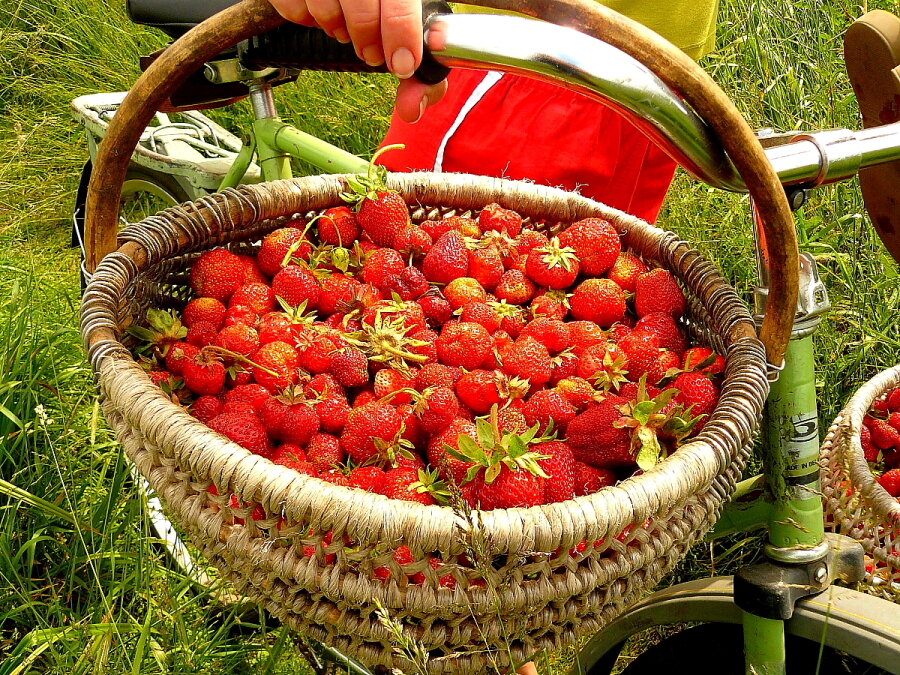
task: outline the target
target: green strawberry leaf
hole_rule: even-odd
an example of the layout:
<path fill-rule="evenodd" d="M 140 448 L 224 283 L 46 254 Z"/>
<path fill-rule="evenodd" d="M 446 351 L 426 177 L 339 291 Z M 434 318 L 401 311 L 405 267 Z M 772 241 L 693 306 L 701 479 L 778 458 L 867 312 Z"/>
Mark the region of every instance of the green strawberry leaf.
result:
<path fill-rule="evenodd" d="M 503 464 L 499 462 L 488 467 L 485 473 L 485 484 L 492 484 L 496 479 L 499 475 L 502 469 Z"/>
<path fill-rule="evenodd" d="M 126 332 L 134 337 L 146 342 L 155 342 L 157 333 L 141 326 L 132 325 L 127 328 Z"/>
<path fill-rule="evenodd" d="M 636 462 L 641 469 L 646 471 L 652 468 L 659 462 L 662 450 L 655 432 L 651 429 L 646 427 L 638 427 L 637 434 L 641 447 L 636 458 Z"/>

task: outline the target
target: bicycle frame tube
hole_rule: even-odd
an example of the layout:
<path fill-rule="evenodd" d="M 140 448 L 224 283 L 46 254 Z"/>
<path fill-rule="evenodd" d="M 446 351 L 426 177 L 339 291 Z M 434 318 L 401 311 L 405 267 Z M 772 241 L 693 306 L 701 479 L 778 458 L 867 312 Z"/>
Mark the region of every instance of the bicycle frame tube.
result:
<path fill-rule="evenodd" d="M 267 152 L 273 155 L 287 155 L 308 162 L 329 173 L 366 173 L 369 163 L 365 160 L 306 133 L 276 118 L 259 119 L 253 124 L 259 148 L 265 147 Z M 266 171 L 261 149 L 260 154 L 264 176 Z"/>

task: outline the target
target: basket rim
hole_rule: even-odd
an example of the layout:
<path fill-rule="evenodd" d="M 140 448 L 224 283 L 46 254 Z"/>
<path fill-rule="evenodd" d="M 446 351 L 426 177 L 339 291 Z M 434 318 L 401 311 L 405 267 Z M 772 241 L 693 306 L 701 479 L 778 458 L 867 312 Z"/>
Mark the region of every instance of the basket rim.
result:
<path fill-rule="evenodd" d="M 179 254 L 209 240 L 194 241 L 196 232 L 185 231 L 185 215 L 190 225 L 220 218 L 212 236 L 226 232 L 235 215 L 251 222 L 265 222 L 286 213 L 305 212 L 290 205 L 316 197 L 328 204 L 343 187 L 343 176 L 313 176 L 248 186 L 167 210 L 139 224 L 123 236 L 125 243 L 99 265 L 85 293 L 82 312 L 83 335 L 103 390 L 110 400 L 128 400 L 125 418 L 140 429 L 151 429 L 154 445 L 175 447 L 179 463 L 185 463 L 243 499 L 282 509 L 287 518 L 306 519 L 318 513 L 321 525 L 385 540 L 417 540 L 423 550 L 443 550 L 443 542 L 452 541 L 463 523 L 453 508 L 410 503 L 336 485 L 277 466 L 214 432 L 164 396 L 117 340 L 109 316 L 99 318 L 92 305 L 98 296 L 112 297 L 134 277 L 169 252 L 147 245 L 147 232 L 157 231 L 171 219 L 181 218 Z M 720 403 L 703 432 L 649 471 L 589 495 L 537 507 L 472 512 L 481 527 L 514 548 L 514 542 L 544 551 L 617 532 L 630 523 L 646 521 L 663 509 L 709 488 L 715 478 L 732 464 L 734 440 L 753 433 L 754 423 L 726 417 L 720 404 L 729 396 L 743 406 L 765 398 L 766 385 L 764 352 L 746 307 L 714 266 L 675 236 L 634 217 L 581 196 L 529 183 L 461 174 L 391 174 L 389 186 L 399 189 L 409 203 L 427 204 L 436 190 L 447 197 L 440 205 L 452 207 L 466 202 L 472 189 L 495 194 L 497 202 L 514 208 L 524 196 L 562 206 L 568 223 L 591 216 L 607 218 L 625 236 L 654 237 L 660 250 L 667 249 L 678 260 L 700 260 L 715 272 L 712 279 L 704 279 L 703 292 L 718 299 L 733 296 L 742 312 L 727 325 L 727 368 Z M 741 386 L 728 388 L 740 370 L 745 380 Z M 152 418 L 158 413 L 169 417 L 163 426 Z"/>

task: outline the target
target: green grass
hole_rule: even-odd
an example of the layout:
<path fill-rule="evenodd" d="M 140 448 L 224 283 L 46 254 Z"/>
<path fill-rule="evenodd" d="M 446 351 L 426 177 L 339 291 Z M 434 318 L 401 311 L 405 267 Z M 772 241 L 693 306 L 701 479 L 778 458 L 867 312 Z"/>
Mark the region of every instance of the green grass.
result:
<path fill-rule="evenodd" d="M 78 332 L 78 258 L 68 246 L 70 209 L 85 150 L 81 131 L 68 113 L 68 102 L 79 94 L 125 89 L 137 75 L 137 57 L 160 46 L 159 36 L 128 24 L 122 2 L 9 0 L 0 5 L 0 673 L 304 673 L 301 658 L 284 634 L 257 626 L 245 615 L 215 612 L 211 598 L 190 592 L 187 582 L 166 568 L 148 533 L 148 524 L 117 446 L 100 414 L 89 367 L 83 361 Z M 756 127 L 770 126 L 780 130 L 859 126 L 855 103 L 841 65 L 840 36 L 852 19 L 871 7 L 897 8 L 887 0 L 863 7 L 845 0 L 728 0 L 721 10 L 718 52 L 704 64 Z M 900 303 L 897 266 L 886 257 L 865 216 L 857 185 L 853 181 L 817 191 L 798 219 L 804 249 L 815 254 L 835 307 L 816 339 L 821 359 L 817 376 L 824 426 L 858 385 L 880 369 L 900 362 L 900 332 L 895 316 Z M 363 155 L 371 152 L 387 124 L 392 96 L 391 79 L 311 73 L 278 90 L 282 113 L 307 130 Z M 748 300 L 755 278 L 747 199 L 715 191 L 681 176 L 677 178 L 660 224 L 686 237 L 717 262 Z M 671 580 L 705 577 L 712 569 L 728 571 L 756 554 L 752 539 L 737 538 L 712 550 L 698 545 Z M 210 114 L 230 127 L 246 119 L 246 105 Z M 549 659 L 556 664 L 566 661 L 565 653 Z"/>

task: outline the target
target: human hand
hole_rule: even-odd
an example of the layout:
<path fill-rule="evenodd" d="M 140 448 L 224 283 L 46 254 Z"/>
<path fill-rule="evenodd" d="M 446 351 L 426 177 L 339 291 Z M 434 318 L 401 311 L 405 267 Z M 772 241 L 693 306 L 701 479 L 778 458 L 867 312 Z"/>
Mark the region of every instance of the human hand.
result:
<path fill-rule="evenodd" d="M 397 93 L 395 109 L 402 120 L 409 122 L 416 122 L 428 106 L 437 102 L 446 90 L 446 82 L 435 85 L 426 85 L 411 77 L 421 63 L 423 47 L 421 0 L 269 0 L 275 8 L 286 20 L 309 26 L 318 26 L 330 36 L 344 43 L 352 42 L 358 57 L 372 67 L 386 63 L 390 71 L 401 80 Z"/>

